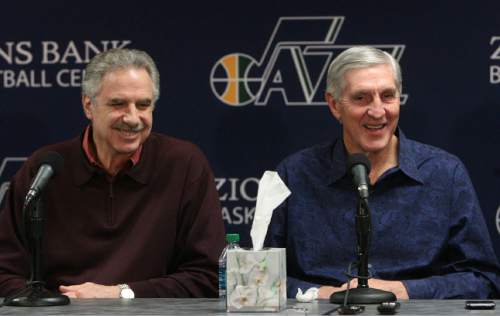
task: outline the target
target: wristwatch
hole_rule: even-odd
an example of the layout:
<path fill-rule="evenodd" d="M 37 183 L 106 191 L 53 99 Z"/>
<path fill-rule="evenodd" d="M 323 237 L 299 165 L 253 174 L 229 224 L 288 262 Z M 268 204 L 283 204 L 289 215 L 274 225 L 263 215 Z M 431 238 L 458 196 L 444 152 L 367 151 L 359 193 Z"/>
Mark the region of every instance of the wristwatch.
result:
<path fill-rule="evenodd" d="M 135 298 L 135 295 L 132 289 L 126 284 L 118 284 L 118 286 L 120 290 L 119 297 L 125 299 L 131 299 Z"/>

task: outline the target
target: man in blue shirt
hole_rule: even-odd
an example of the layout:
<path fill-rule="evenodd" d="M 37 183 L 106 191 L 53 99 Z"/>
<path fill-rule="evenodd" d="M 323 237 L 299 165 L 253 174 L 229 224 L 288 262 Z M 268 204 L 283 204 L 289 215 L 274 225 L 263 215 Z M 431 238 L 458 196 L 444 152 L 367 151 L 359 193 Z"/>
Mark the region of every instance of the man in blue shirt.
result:
<path fill-rule="evenodd" d="M 319 298 L 328 298 L 331 294 L 346 288 L 347 278 L 344 273 L 349 264 L 355 260 L 356 248 L 355 216 L 358 197 L 346 168 L 347 155 L 365 152 L 372 166 L 369 177 L 371 183 L 370 208 L 372 223 L 372 234 L 369 256 L 372 276 L 368 286 L 393 292 L 398 299 L 449 298 L 486 298 L 500 294 L 500 270 L 474 189 L 464 166 L 457 157 L 437 148 L 408 139 L 398 127 L 402 86 L 400 66 L 391 55 L 372 47 L 353 47 L 343 52 L 333 61 L 328 70 L 326 99 L 332 113 L 342 126 L 342 137 L 332 142 L 303 150 L 285 159 L 278 167 L 278 172 L 293 193 L 274 213 L 267 239 L 268 246 L 287 247 L 288 295 L 294 297 L 298 289 L 319 288 Z M 352 280 L 351 287 L 356 286 L 356 280 Z"/>

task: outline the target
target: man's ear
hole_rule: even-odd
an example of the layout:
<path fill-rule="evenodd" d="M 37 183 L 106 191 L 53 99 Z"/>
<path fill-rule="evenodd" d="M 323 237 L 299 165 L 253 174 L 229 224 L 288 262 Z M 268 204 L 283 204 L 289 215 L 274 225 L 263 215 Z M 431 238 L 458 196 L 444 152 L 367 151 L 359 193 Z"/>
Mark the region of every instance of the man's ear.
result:
<path fill-rule="evenodd" d="M 332 94 L 328 92 L 325 92 L 325 99 L 332 114 L 340 123 L 342 123 L 341 112 L 339 108 L 340 105 L 339 104 L 334 98 Z"/>
<path fill-rule="evenodd" d="M 92 120 L 92 113 L 91 109 L 92 103 L 90 97 L 86 96 L 87 95 L 82 95 L 82 104 L 85 115 L 89 120 Z"/>

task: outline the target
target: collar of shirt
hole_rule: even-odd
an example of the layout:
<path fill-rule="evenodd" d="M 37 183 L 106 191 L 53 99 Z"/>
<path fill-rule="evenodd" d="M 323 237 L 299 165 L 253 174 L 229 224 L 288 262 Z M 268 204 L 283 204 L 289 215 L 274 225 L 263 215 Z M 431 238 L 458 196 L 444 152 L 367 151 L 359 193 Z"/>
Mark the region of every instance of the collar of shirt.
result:
<path fill-rule="evenodd" d="M 406 137 L 399 126 L 395 133 L 398 138 L 399 143 L 398 150 L 398 159 L 399 163 L 397 167 L 387 171 L 381 178 L 399 170 L 403 172 L 408 177 L 420 183 L 424 183 L 418 169 L 417 154 L 410 141 Z M 347 152 L 341 135 L 334 143 L 331 153 L 331 171 L 327 180 L 328 184 L 333 184 L 345 176 L 347 172 L 346 166 L 347 160 Z"/>
<path fill-rule="evenodd" d="M 92 166 L 97 167 L 104 170 L 103 166 L 98 160 L 94 153 L 95 151 L 92 150 L 93 140 L 92 142 L 91 136 L 92 130 L 90 124 L 85 129 L 82 141 L 82 148 L 86 157 Z M 142 148 L 142 144 L 134 153 L 129 159 L 130 164 L 130 168 L 136 166 L 139 162 L 141 156 Z"/>

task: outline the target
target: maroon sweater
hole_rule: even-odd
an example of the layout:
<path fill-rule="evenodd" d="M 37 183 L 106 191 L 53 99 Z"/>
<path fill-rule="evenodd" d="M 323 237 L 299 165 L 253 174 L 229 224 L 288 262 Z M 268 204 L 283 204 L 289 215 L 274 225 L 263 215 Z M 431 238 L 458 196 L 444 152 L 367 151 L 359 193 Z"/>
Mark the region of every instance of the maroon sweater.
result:
<path fill-rule="evenodd" d="M 0 212 L 0 296 L 10 295 L 24 286 L 29 274 L 29 260 L 22 245 L 19 226 L 24 198 L 36 169 L 37 162 L 41 154 L 47 151 L 56 151 L 64 157 L 65 163 L 62 172 L 50 181 L 42 194 L 45 216 L 45 230 L 43 244 L 43 273 L 48 289 L 56 290 L 59 285 L 69 285 L 90 282 L 107 285 L 128 283 L 138 297 L 215 297 L 217 293 L 217 259 L 224 245 L 224 228 L 214 179 L 207 160 L 197 147 L 187 142 L 163 135 L 152 133 L 143 145 L 141 158 L 138 164 L 120 173 L 110 183 L 103 171 L 90 165 L 83 153 L 80 137 L 62 143 L 44 147 L 33 154 L 14 177 Z"/>

